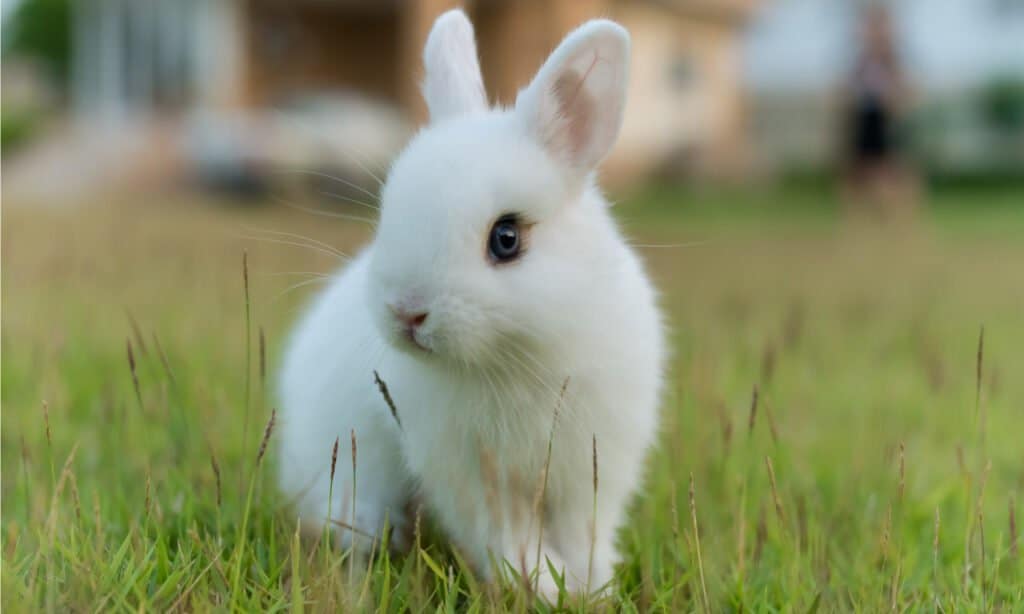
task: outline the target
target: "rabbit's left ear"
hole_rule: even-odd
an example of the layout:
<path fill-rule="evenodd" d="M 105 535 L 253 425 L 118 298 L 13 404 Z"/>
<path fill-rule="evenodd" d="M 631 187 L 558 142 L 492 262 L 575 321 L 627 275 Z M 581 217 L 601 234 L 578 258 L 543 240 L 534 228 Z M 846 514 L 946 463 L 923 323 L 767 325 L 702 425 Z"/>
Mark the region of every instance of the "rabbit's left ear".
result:
<path fill-rule="evenodd" d="M 426 42 L 423 55 L 425 74 L 422 91 L 432 122 L 451 117 L 487 109 L 487 103 L 476 48 L 473 26 L 464 12 L 457 9 L 448 11 L 437 18 Z"/>
<path fill-rule="evenodd" d="M 585 174 L 594 168 L 607 154 L 615 143 L 622 121 L 628 78 L 630 43 L 628 31 L 609 20 L 592 20 L 568 35 L 547 60 L 529 86 L 518 94 L 515 112 L 520 115 L 528 130 L 554 157 L 567 165 L 569 170 Z"/>

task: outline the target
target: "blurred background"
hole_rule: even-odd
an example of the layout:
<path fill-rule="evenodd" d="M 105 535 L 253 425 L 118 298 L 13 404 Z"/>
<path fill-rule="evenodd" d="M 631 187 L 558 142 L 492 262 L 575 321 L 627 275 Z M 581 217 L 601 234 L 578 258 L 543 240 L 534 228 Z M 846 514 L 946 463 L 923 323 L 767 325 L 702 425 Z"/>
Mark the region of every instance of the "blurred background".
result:
<path fill-rule="evenodd" d="M 462 3 L 475 22 L 486 85 L 494 103 L 509 104 L 563 34 L 589 16 L 611 16 L 631 30 L 635 41 L 631 89 L 623 135 L 603 174 L 614 189 L 652 182 L 761 182 L 796 176 L 838 177 L 855 194 L 872 195 L 878 182 L 899 185 L 899 195 L 914 198 L 928 179 L 1019 179 L 1024 170 L 1024 0 L 894 0 L 887 2 L 836 0 L 481 0 L 459 3 L 442 0 L 90 0 L 7 0 L 3 5 L 3 146 L 5 199 L 50 204 L 79 201 L 87 194 L 129 190 L 147 191 L 189 186 L 256 198 L 300 183 L 278 171 L 299 169 L 324 172 L 370 190 L 377 184 L 364 167 L 382 169 L 425 117 L 418 91 L 421 45 L 436 14 Z"/>

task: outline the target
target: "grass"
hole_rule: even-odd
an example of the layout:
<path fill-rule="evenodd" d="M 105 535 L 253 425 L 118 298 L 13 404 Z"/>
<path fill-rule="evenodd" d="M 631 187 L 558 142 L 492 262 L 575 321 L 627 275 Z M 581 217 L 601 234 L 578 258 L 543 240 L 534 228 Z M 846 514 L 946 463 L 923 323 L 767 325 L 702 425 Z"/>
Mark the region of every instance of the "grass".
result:
<path fill-rule="evenodd" d="M 687 248 L 643 248 L 672 324 L 673 356 L 660 445 L 651 452 L 648 479 L 619 538 L 624 559 L 607 605 L 623 610 L 688 611 L 1020 611 L 1024 606 L 1024 569 L 1018 537 L 1024 479 L 1024 215 L 1017 193 L 939 193 L 915 227 L 881 228 L 843 222 L 829 194 L 820 190 L 649 190 L 617 206 L 627 231 L 639 243 L 695 243 Z M 335 266 L 327 250 L 295 247 L 306 239 L 260 231 L 289 232 L 352 251 L 368 235 L 365 227 L 281 208 L 213 206 L 181 196 L 144 204 L 88 203 L 74 212 L 6 206 L 3 225 L 2 440 L 3 611 L 522 610 L 544 606 L 513 582 L 497 589 L 480 583 L 423 517 L 412 554 L 397 557 L 378 547 L 368 570 L 352 567 L 346 553 L 321 542 L 302 541 L 273 480 L 272 372 L 286 332 L 314 285 L 283 291 Z M 248 291 L 243 287 L 242 258 L 247 260 Z M 565 603 L 571 610 L 599 604 Z"/>

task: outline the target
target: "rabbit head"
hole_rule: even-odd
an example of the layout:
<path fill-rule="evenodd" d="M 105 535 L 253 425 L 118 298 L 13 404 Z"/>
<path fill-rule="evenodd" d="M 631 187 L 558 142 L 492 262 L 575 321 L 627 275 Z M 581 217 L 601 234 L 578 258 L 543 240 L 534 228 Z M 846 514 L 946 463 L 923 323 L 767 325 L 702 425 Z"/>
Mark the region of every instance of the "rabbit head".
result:
<path fill-rule="evenodd" d="M 527 345 L 543 348 L 557 343 L 581 316 L 617 299 L 603 281 L 614 273 L 624 246 L 607 211 L 608 206 L 594 185 L 594 170 L 614 144 L 621 124 L 628 76 L 629 36 L 621 26 L 605 20 L 589 21 L 566 37 L 509 109 L 491 109 L 485 96 L 471 23 L 462 11 L 451 11 L 438 18 L 425 45 L 423 93 L 431 119 L 394 162 L 382 192 L 380 222 L 372 248 L 369 297 L 374 318 L 385 338 L 397 347 L 428 360 L 447 360 L 467 366 L 485 366 L 503 358 L 503 348 Z"/>

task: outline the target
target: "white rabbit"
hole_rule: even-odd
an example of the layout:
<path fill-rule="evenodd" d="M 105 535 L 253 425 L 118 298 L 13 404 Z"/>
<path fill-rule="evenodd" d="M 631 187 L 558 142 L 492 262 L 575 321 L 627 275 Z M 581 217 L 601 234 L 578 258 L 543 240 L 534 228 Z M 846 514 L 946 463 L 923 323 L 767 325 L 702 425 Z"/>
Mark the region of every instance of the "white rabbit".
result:
<path fill-rule="evenodd" d="M 426 43 L 424 92 L 431 120 L 394 162 L 382 191 L 380 223 L 372 243 L 335 277 L 295 331 L 281 372 L 282 420 L 281 487 L 296 502 L 304 527 L 322 527 L 327 518 L 354 525 L 355 535 L 333 523 L 343 543 L 366 544 L 389 523 L 399 537 L 408 531 L 407 505 L 416 492 L 456 545 L 484 575 L 493 575 L 492 560 L 537 576 L 541 591 L 551 597 L 558 592 L 545 559 L 563 574 L 570 591 L 596 590 L 612 579 L 615 535 L 629 498 L 641 481 L 645 454 L 656 435 L 664 356 L 663 330 L 654 292 L 640 261 L 620 235 L 594 180 L 594 169 L 614 144 L 621 124 L 628 74 L 630 37 L 621 26 L 606 20 L 590 21 L 568 35 L 510 109 L 489 109 L 484 92 L 471 24 L 460 10 L 439 16 Z M 396 421 L 374 383 L 374 370 L 387 383 L 398 411 Z M 337 436 L 343 442 L 330 503 L 330 450 Z M 600 474 L 594 516 L 593 442 Z M 349 442 L 352 431 L 357 441 L 356 469 L 351 468 Z"/>

